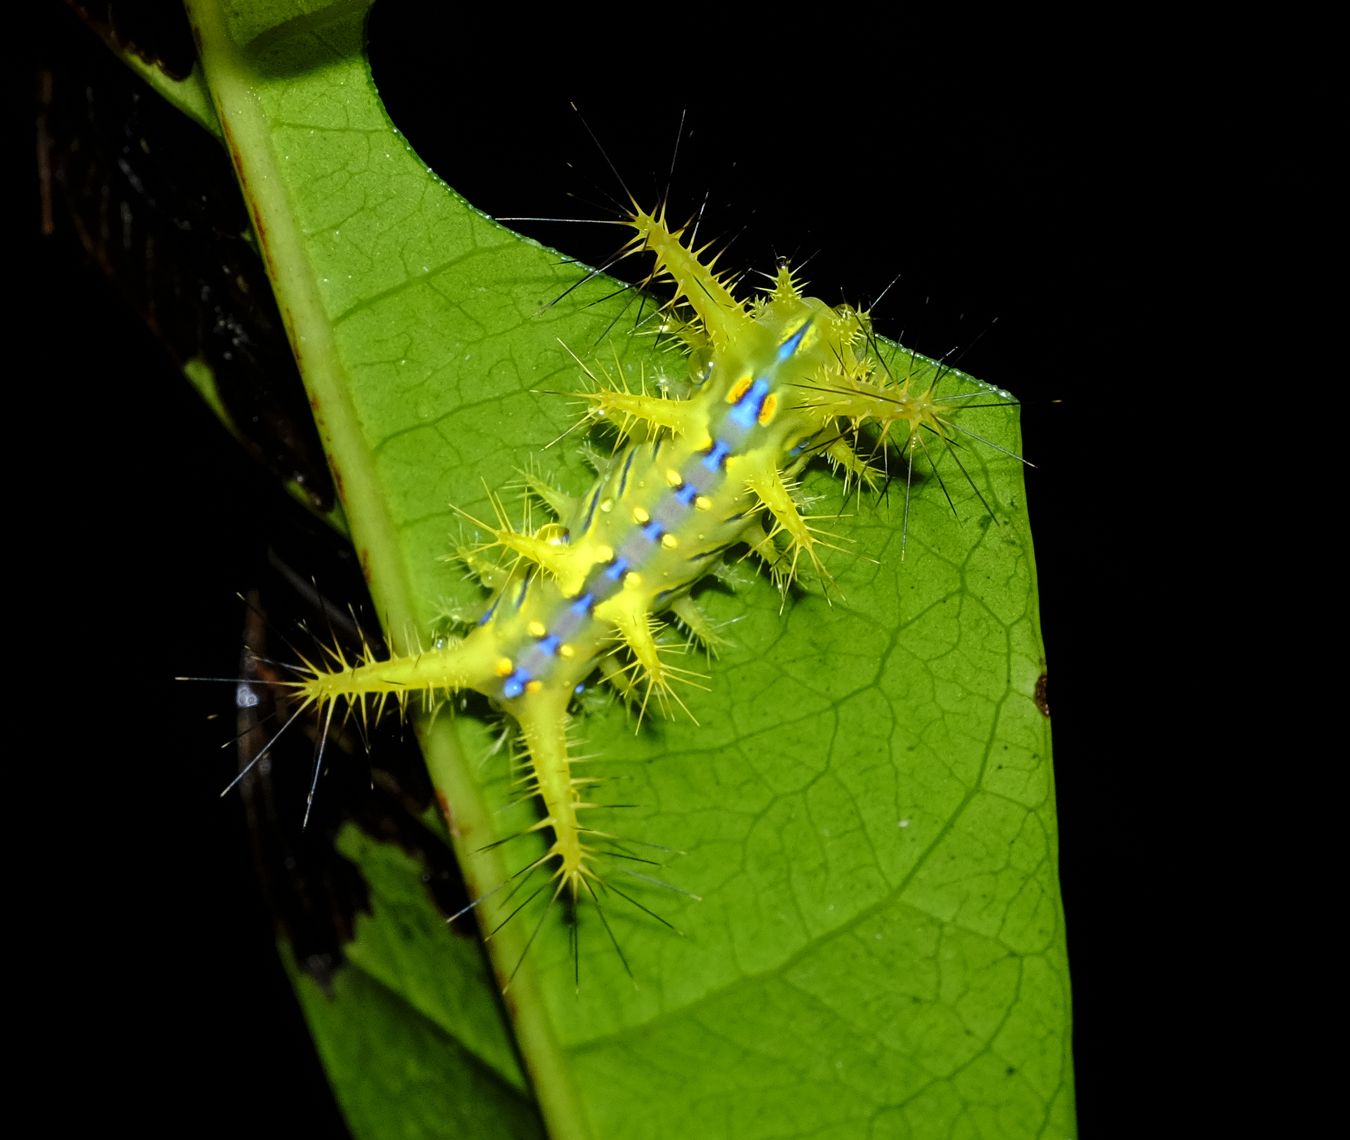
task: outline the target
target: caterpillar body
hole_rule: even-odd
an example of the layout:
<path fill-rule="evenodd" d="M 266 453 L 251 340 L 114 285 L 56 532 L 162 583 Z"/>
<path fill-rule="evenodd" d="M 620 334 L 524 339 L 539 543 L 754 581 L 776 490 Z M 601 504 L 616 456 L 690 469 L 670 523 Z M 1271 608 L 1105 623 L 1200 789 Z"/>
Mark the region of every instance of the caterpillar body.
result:
<path fill-rule="evenodd" d="M 729 280 L 659 211 L 633 211 L 628 254 L 648 253 L 655 261 L 650 279 L 668 283 L 674 297 L 663 313 L 662 331 L 684 346 L 691 366 L 686 393 L 634 391 L 623 381 L 593 371 L 586 421 L 612 424 L 622 442 L 587 493 L 574 499 L 531 473 L 526 485 L 557 517 L 541 526 L 513 528 L 497 500 L 487 542 L 461 551 L 461 558 L 493 596 L 468 634 L 424 650 L 381 658 L 370 653 L 306 663 L 291 689 L 328 726 L 337 714 L 377 715 L 390 702 L 434 708 L 467 691 L 484 695 L 516 723 L 525 767 L 524 791 L 543 805 L 530 831 L 547 833 L 547 848 L 518 871 L 512 894 L 539 872 L 546 877 L 525 899 L 544 893 L 573 909 L 609 889 L 659 919 L 601 869 L 606 858 L 635 859 L 624 839 L 590 825 L 598 781 L 578 770 L 573 725 L 576 695 L 597 672 L 634 708 L 639 722 L 648 710 L 694 713 L 678 690 L 701 684 L 701 674 L 674 662 L 690 645 L 668 631 L 662 615 L 671 615 L 710 654 L 719 633 L 690 593 L 718 567 L 722 555 L 743 545 L 763 561 L 784 594 L 806 566 L 830 590 L 821 549 L 844 546 L 814 516 L 796 481 L 809 461 L 821 456 L 853 483 L 873 489 L 889 475 L 862 451 L 899 451 L 907 491 L 916 458 L 951 454 L 962 429 L 952 417 L 976 392 L 938 393 L 939 371 L 898 369 L 881 354 L 865 312 L 806 296 L 791 270 L 781 266 L 765 291 L 752 302 L 736 299 Z"/>

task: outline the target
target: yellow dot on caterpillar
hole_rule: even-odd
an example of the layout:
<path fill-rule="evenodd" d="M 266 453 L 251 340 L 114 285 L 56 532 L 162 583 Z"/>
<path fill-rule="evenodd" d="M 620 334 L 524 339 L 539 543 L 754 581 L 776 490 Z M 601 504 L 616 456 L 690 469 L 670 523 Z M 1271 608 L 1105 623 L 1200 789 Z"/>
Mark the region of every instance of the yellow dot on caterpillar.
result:
<path fill-rule="evenodd" d="M 642 583 L 642 579 L 641 575 L 635 572 L 630 572 L 625 575 L 624 582 L 625 587 L 631 589 L 637 589 L 641 587 Z"/>
<path fill-rule="evenodd" d="M 695 498 L 694 504 L 697 510 L 706 511 L 710 509 L 712 504 L 710 498 L 700 495 Z"/>
<path fill-rule="evenodd" d="M 733 385 L 726 398 L 727 404 L 736 404 L 746 393 L 750 388 L 753 382 L 753 377 L 747 374 Z"/>
<path fill-rule="evenodd" d="M 683 477 L 679 470 L 671 468 L 666 471 L 666 478 L 669 485 L 676 488 L 680 487 L 684 481 Z"/>
<path fill-rule="evenodd" d="M 575 657 L 575 648 L 569 644 L 564 644 L 560 646 L 558 651 L 561 657 L 569 659 Z"/>
<path fill-rule="evenodd" d="M 607 545 L 601 545 L 596 548 L 595 553 L 597 560 L 600 562 L 609 563 L 614 557 L 614 552 L 613 548 Z"/>
<path fill-rule="evenodd" d="M 609 513 L 613 508 L 613 499 L 605 499 L 599 504 L 599 508 L 602 513 Z"/>
<path fill-rule="evenodd" d="M 648 511 L 642 507 L 639 506 L 634 508 L 632 515 L 634 521 L 639 524 L 644 524 L 650 521 L 650 515 Z"/>
<path fill-rule="evenodd" d="M 673 534 L 668 533 L 662 536 L 661 543 L 665 549 L 672 550 L 678 546 L 678 541 Z"/>
<path fill-rule="evenodd" d="M 777 409 L 778 401 L 778 397 L 775 393 L 767 395 L 761 408 L 758 418 L 759 424 L 763 426 L 768 425 L 773 419 Z"/>
<path fill-rule="evenodd" d="M 507 657 L 502 657 L 496 662 L 495 669 L 496 675 L 500 677 L 508 677 L 514 670 L 514 665 L 511 659 Z"/>
<path fill-rule="evenodd" d="M 528 624 L 527 629 L 531 636 L 537 638 L 543 638 L 547 632 L 547 628 L 543 622 L 535 620 Z"/>
<path fill-rule="evenodd" d="M 536 693 L 542 690 L 543 686 L 543 681 L 534 679 L 527 682 L 525 688 L 527 693 Z"/>

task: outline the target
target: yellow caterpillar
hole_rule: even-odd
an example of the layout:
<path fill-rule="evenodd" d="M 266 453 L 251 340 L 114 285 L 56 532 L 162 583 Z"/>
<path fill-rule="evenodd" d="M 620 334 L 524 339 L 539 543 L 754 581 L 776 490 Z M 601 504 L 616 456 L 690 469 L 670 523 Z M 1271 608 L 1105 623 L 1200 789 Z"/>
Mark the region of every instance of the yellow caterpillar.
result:
<path fill-rule="evenodd" d="M 613 837 L 588 826 L 596 780 L 578 773 L 569 743 L 570 712 L 579 688 L 597 672 L 639 711 L 687 706 L 676 687 L 699 676 L 670 660 L 687 647 L 668 633 L 661 615 L 673 615 L 701 646 L 712 649 L 717 634 L 689 593 L 731 549 L 744 544 L 765 562 L 784 591 L 806 564 L 827 584 L 821 549 L 835 544 L 804 508 L 794 479 L 809 461 L 822 456 L 849 480 L 873 488 L 887 475 L 860 455 L 859 438 L 872 450 L 897 449 L 908 474 L 917 456 L 952 452 L 956 410 L 976 392 L 940 394 L 935 370 L 898 375 L 879 353 L 865 313 L 803 295 L 791 271 L 781 267 L 761 297 L 745 303 L 663 216 L 638 210 L 632 215 L 630 253 L 650 253 L 656 264 L 651 276 L 674 287 L 664 330 L 684 344 L 690 360 L 690 391 L 682 398 L 636 391 L 598 376 L 588 417 L 616 425 L 624 441 L 586 495 L 573 499 L 533 475 L 526 481 L 557 517 L 537 528 L 515 530 L 499 511 L 490 542 L 460 555 L 494 596 L 469 634 L 426 651 L 378 660 L 371 655 L 308 665 L 292 688 L 328 724 L 337 712 L 378 713 L 391 699 L 404 707 L 417 697 L 430 709 L 467 690 L 482 694 L 515 721 L 528 765 L 524 788 L 543 803 L 535 830 L 551 836 L 546 852 L 521 870 L 520 881 L 546 869 L 553 896 L 574 905 L 596 895 L 602 856 L 614 853 Z"/>

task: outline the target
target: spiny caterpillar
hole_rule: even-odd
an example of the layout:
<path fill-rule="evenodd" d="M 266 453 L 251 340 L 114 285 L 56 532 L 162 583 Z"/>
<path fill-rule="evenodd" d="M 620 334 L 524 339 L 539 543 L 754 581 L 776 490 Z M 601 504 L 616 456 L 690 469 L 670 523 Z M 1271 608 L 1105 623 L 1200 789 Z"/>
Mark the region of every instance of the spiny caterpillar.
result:
<path fill-rule="evenodd" d="M 651 394 L 593 372 L 587 422 L 604 421 L 618 430 L 622 443 L 586 495 L 574 499 L 531 474 L 526 485 L 557 517 L 541 526 L 513 529 L 499 505 L 488 543 L 461 551 L 461 559 L 494 596 L 466 637 L 380 660 L 368 651 L 351 660 L 331 649 L 329 663 L 308 663 L 292 686 L 302 709 L 316 710 L 326 727 L 337 714 L 378 715 L 392 700 L 404 711 L 415 697 L 431 711 L 469 690 L 485 696 L 515 722 L 527 766 L 522 789 L 543 804 L 530 832 L 548 832 L 547 850 L 518 871 L 512 893 L 541 871 L 547 878 L 524 902 L 545 891 L 571 909 L 609 889 L 659 919 L 600 870 L 602 857 L 634 858 L 618 837 L 589 826 L 597 780 L 577 772 L 572 709 L 580 689 L 597 671 L 637 712 L 689 710 L 677 686 L 698 684 L 700 675 L 671 661 L 689 647 L 670 634 L 660 615 L 669 614 L 706 650 L 717 647 L 717 630 L 689 594 L 732 549 L 745 545 L 766 564 L 784 594 L 806 566 L 831 590 L 821 548 L 838 545 L 810 512 L 796 482 L 808 462 L 820 456 L 861 487 L 878 488 L 888 473 L 861 456 L 860 439 L 882 454 L 890 446 L 903 456 L 906 494 L 916 458 L 954 453 L 954 412 L 975 393 L 940 394 L 933 373 L 900 374 L 880 352 L 864 312 L 805 296 L 791 270 L 781 266 L 766 291 L 751 303 L 735 299 L 729 280 L 659 211 L 633 213 L 627 254 L 650 253 L 655 263 L 650 278 L 674 289 L 661 328 L 687 350 L 691 377 L 687 395 Z"/>

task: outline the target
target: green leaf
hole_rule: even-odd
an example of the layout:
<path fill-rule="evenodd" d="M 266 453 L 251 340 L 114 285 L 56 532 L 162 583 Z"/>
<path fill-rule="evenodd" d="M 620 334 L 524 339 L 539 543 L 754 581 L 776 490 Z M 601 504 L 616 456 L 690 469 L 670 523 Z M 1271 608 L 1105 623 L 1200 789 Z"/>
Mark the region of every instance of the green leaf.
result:
<path fill-rule="evenodd" d="M 472 945 L 447 933 L 406 858 L 354 833 L 346 838 L 371 887 L 375 915 L 362 923 L 331 1001 L 301 978 L 297 985 L 349 1120 L 357 1135 L 526 1135 L 535 1101 L 553 1137 L 1058 1136 L 1072 1132 L 1068 981 L 1058 889 L 1048 725 L 1034 699 L 1042 665 L 1032 553 L 1018 462 L 975 444 L 963 456 L 997 523 L 961 479 L 919 486 L 902 555 L 903 498 L 850 500 L 834 529 L 847 540 L 832 560 L 842 598 L 804 589 L 784 608 L 769 582 L 746 569 L 735 590 L 709 589 L 702 600 L 735 643 L 711 668 L 710 690 L 687 696 L 697 720 L 642 725 L 611 705 L 586 716 L 585 739 L 611 799 L 638 806 L 614 814 L 611 829 L 657 853 L 660 877 L 691 894 L 666 893 L 639 879 L 625 888 L 679 928 L 680 937 L 616 899 L 605 910 L 634 975 L 630 980 L 591 909 L 580 915 L 578 993 L 566 928 L 558 913 L 525 912 L 489 941 L 497 980 L 521 965 L 505 1001 Z M 504 489 L 528 463 L 576 492 L 590 481 L 574 447 L 549 445 L 575 424 L 578 372 L 569 350 L 631 371 L 655 365 L 610 286 L 482 216 L 430 174 L 387 119 L 362 55 L 362 4 L 190 3 L 208 81 L 341 488 L 351 531 L 395 646 L 426 636 L 445 612 L 481 606 L 481 594 L 441 559 L 464 527 L 450 505 L 488 516 L 487 489 Z M 532 858 L 528 843 L 482 848 L 530 820 L 530 804 L 505 813 L 510 777 L 495 741 L 501 726 L 465 714 L 421 726 L 426 757 L 471 889 L 489 893 Z M 992 406 L 963 416 L 965 426 L 1014 453 L 1019 446 L 1013 409 Z M 837 481 L 819 471 L 807 483 L 829 511 L 842 497 Z"/>

